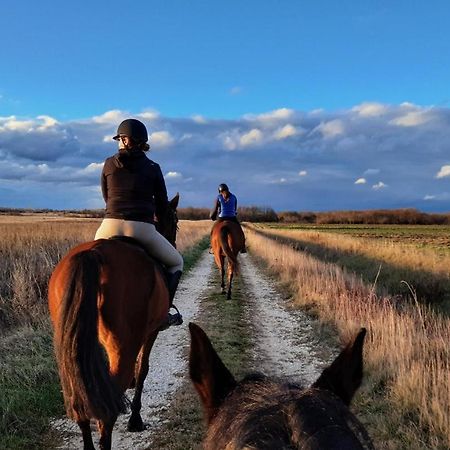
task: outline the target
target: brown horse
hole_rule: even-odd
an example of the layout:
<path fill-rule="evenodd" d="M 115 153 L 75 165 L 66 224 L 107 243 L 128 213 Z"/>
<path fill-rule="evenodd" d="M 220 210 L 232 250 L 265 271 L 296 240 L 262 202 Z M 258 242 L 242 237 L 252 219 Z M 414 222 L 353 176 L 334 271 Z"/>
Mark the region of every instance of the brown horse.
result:
<path fill-rule="evenodd" d="M 364 338 L 366 332 L 363 328 L 355 338 L 340 354 L 311 387 L 305 389 L 296 384 L 277 381 L 258 374 L 250 375 L 237 383 L 217 354 L 208 338 L 201 328 L 190 322 L 191 344 L 189 368 L 190 376 L 202 402 L 208 426 L 207 434 L 203 444 L 205 450 L 227 450 L 250 449 L 258 450 L 279 449 L 344 449 L 348 450 L 368 448 L 373 449 L 371 441 L 362 425 L 348 409 L 351 399 L 361 383 L 363 366 L 362 353 Z"/>
<path fill-rule="evenodd" d="M 211 233 L 211 245 L 214 255 L 215 261 L 221 273 L 221 292 L 225 294 L 225 258 L 227 258 L 228 272 L 228 279 L 227 300 L 231 299 L 232 282 L 235 274 L 237 275 L 239 270 L 238 257 L 239 252 L 244 249 L 245 239 L 243 231 L 238 223 L 231 221 L 222 221 L 218 220 L 213 226 Z"/>
<path fill-rule="evenodd" d="M 85 450 L 94 449 L 89 420 L 96 418 L 100 434 L 100 449 L 111 449 L 112 430 L 119 413 L 125 412 L 128 403 L 124 395 L 125 390 L 134 382 L 136 388 L 131 405 L 131 414 L 128 424 L 128 431 L 142 431 L 144 427 L 140 414 L 142 389 L 149 367 L 149 355 L 160 328 L 166 321 L 169 308 L 169 294 L 162 271 L 141 247 L 120 239 L 101 239 L 76 246 L 59 263 L 52 274 L 49 285 L 49 306 L 54 332 L 54 343 L 67 416 L 78 423 L 82 433 Z M 167 215 L 159 222 L 160 232 L 175 246 L 177 223 L 176 210 L 179 198 L 178 193 L 167 209 Z"/>

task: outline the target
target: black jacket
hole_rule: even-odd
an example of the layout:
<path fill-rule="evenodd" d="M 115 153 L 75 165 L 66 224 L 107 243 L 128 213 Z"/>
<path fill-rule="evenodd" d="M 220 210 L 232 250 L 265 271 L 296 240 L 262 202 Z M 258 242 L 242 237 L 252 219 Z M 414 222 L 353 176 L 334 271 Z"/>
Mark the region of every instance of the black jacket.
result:
<path fill-rule="evenodd" d="M 147 158 L 143 151 L 137 150 L 121 152 L 105 160 L 101 178 L 101 184 L 103 197 L 106 203 L 106 218 L 112 218 L 154 223 L 154 215 L 159 218 L 168 206 L 167 192 L 164 179 L 159 165 Z"/>

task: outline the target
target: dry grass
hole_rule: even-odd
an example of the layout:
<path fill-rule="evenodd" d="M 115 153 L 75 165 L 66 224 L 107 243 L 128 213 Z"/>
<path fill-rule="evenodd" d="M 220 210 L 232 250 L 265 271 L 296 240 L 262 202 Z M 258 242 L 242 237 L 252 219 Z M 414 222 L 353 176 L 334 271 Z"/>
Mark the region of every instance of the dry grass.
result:
<path fill-rule="evenodd" d="M 446 255 L 438 254 L 435 250 L 428 248 L 419 248 L 414 245 L 407 245 L 393 242 L 389 239 L 379 239 L 375 240 L 368 238 L 357 238 L 340 234 L 333 233 L 298 230 L 274 229 L 266 229 L 264 230 L 272 235 L 285 237 L 313 243 L 333 250 L 348 252 L 382 260 L 394 265 L 403 267 L 407 267 L 414 270 L 423 270 L 446 278 L 450 278 L 450 255 Z"/>
<path fill-rule="evenodd" d="M 445 449 L 450 447 L 450 321 L 434 314 L 422 305 L 399 304 L 398 299 L 377 296 L 371 286 L 364 284 L 361 279 L 340 269 L 337 265 L 326 263 L 266 238 L 252 231 L 247 231 L 247 237 L 251 251 L 267 262 L 270 268 L 292 287 L 298 306 L 314 307 L 324 321 L 335 323 L 345 341 L 358 327 L 365 326 L 371 331 L 366 347 L 365 358 L 370 376 L 358 405 L 378 448 L 396 449 L 401 448 L 417 449 L 422 448 Z"/>
<path fill-rule="evenodd" d="M 0 329 L 8 329 L 21 325 L 39 325 L 47 316 L 47 283 L 54 266 L 70 248 L 82 242 L 92 240 L 96 230 L 100 224 L 100 220 L 87 219 L 74 219 L 46 218 L 26 217 L 2 216 L 0 222 L 0 234 L 2 238 L 0 244 Z M 180 221 L 180 229 L 177 241 L 178 249 L 182 252 L 191 247 L 207 234 L 211 228 L 210 221 Z"/>

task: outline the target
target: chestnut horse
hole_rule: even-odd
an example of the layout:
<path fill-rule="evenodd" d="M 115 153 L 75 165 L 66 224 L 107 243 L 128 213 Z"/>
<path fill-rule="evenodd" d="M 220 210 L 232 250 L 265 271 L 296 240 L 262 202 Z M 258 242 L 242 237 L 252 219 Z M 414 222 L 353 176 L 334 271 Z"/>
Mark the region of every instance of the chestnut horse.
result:
<path fill-rule="evenodd" d="M 96 419 L 100 435 L 100 449 L 106 450 L 111 448 L 112 430 L 119 413 L 126 412 L 128 402 L 123 393 L 131 384 L 135 384 L 134 398 L 131 403 L 131 414 L 128 424 L 128 431 L 142 431 L 144 427 L 140 414 L 143 385 L 149 369 L 149 355 L 160 328 L 166 321 L 169 309 L 169 295 L 164 275 L 158 266 L 140 246 L 123 239 L 100 239 L 74 247 L 56 266 L 49 283 L 49 306 L 54 332 L 54 345 L 67 416 L 77 422 L 81 430 L 85 450 L 94 449 L 90 426 L 90 419 Z M 169 204 L 166 215 L 158 224 L 159 231 L 175 246 L 177 223 L 176 209 L 179 198 L 178 194 Z"/>
<path fill-rule="evenodd" d="M 351 399 L 361 383 L 363 366 L 362 354 L 364 338 L 367 331 L 363 328 L 310 388 L 304 388 L 297 384 L 270 379 L 260 374 L 249 375 L 238 383 L 220 359 L 204 331 L 195 324 L 190 323 L 191 345 L 189 367 L 191 379 L 201 399 L 208 427 L 203 446 L 205 450 L 272 449 L 302 449 L 306 450 L 329 449 L 343 449 L 350 450 L 368 448 L 374 448 L 363 426 L 348 409 Z"/>
<path fill-rule="evenodd" d="M 227 258 L 228 274 L 228 279 L 227 300 L 231 299 L 232 282 L 235 274 L 237 275 L 239 270 L 238 257 L 239 252 L 244 248 L 245 239 L 244 234 L 239 224 L 235 222 L 226 220 L 222 221 L 219 220 L 215 222 L 211 231 L 211 245 L 214 255 L 215 261 L 221 273 L 221 292 L 225 294 L 225 258 Z"/>

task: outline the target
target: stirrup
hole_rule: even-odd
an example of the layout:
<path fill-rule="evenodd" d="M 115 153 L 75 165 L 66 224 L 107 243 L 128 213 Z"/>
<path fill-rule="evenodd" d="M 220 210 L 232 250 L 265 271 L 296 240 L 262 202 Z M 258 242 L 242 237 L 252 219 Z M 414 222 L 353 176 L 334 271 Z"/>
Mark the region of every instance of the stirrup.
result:
<path fill-rule="evenodd" d="M 178 309 L 175 305 L 173 305 L 170 307 L 176 310 L 176 313 L 172 314 L 173 313 L 168 313 L 168 319 L 167 321 L 169 326 L 177 326 L 182 324 L 183 323 L 183 319 L 181 314 Z"/>

